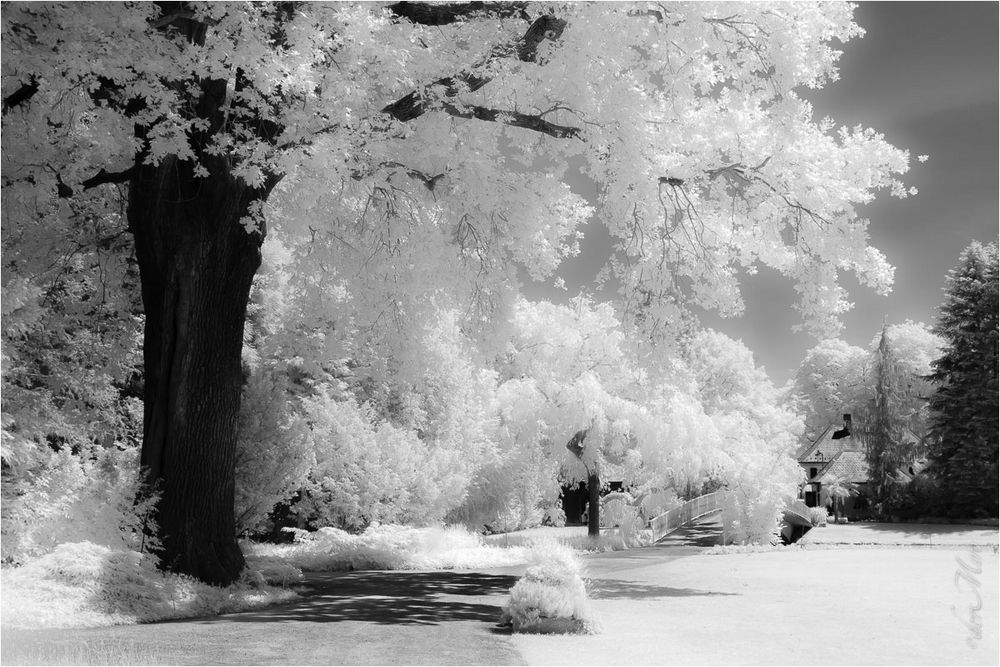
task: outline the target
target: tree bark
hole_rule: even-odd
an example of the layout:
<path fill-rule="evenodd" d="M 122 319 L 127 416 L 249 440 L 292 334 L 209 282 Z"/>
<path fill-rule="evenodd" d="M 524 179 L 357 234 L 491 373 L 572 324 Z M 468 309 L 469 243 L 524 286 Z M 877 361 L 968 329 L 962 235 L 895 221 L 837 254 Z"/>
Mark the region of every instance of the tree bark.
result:
<path fill-rule="evenodd" d="M 588 478 L 587 482 L 589 502 L 588 531 L 588 537 L 598 537 L 600 534 L 600 495 L 601 483 L 598 464 L 595 462 L 592 470 L 588 468 Z"/>
<path fill-rule="evenodd" d="M 584 429 L 576 433 L 566 444 L 567 449 L 583 462 L 588 474 L 587 482 L 588 498 L 588 537 L 598 537 L 600 533 L 600 492 L 601 486 L 599 466 L 599 462 L 595 459 L 592 466 L 586 464 L 584 457 L 585 448 L 584 443 L 590 429 Z"/>
<path fill-rule="evenodd" d="M 251 202 L 267 195 L 235 178 L 224 158 L 202 157 L 211 174 L 203 178 L 194 177 L 192 164 L 168 156 L 158 166 L 138 165 L 129 186 L 128 221 L 135 240 L 146 319 L 144 335 L 144 436 L 141 460 L 161 494 L 157 515 L 164 567 L 219 585 L 227 585 L 237 578 L 245 562 L 236 540 L 234 513 L 235 457 L 238 414 L 242 381 L 241 358 L 244 324 L 251 282 L 260 263 L 263 232 L 249 233 L 240 223 Z"/>

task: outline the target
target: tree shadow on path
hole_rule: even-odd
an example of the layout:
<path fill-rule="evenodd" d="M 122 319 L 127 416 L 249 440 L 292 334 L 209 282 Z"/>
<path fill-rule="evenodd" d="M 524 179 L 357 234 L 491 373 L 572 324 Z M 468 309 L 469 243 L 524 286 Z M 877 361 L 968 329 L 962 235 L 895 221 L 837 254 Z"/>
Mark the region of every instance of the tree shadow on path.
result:
<path fill-rule="evenodd" d="M 477 597 L 506 594 L 516 581 L 517 577 L 506 575 L 492 575 L 469 572 L 447 572 L 357 571 L 330 573 L 311 573 L 300 590 L 301 598 L 292 602 L 264 609 L 228 615 L 204 620 L 209 623 L 270 622 L 304 622 L 331 623 L 349 621 L 383 624 L 432 625 L 454 621 L 472 621 L 496 623 L 500 612 L 499 605 L 455 599 L 460 596 Z"/>
<path fill-rule="evenodd" d="M 730 596 L 739 594 L 723 592 L 643 584 L 622 580 L 602 578 L 591 580 L 588 589 L 591 597 L 595 599 L 626 599 L 633 600 L 654 598 L 705 596 Z"/>

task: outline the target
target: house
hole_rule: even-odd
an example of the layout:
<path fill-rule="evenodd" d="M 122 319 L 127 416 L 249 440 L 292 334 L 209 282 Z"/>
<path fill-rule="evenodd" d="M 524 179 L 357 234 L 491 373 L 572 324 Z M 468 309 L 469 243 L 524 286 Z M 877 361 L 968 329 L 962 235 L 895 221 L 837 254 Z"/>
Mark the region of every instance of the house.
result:
<path fill-rule="evenodd" d="M 813 442 L 805 445 L 796 452 L 796 458 L 806 473 L 807 479 L 799 495 L 808 507 L 831 504 L 830 493 L 824 494 L 824 486 L 829 492 L 835 485 L 850 490 L 850 494 L 840 498 L 838 502 L 838 513 L 851 519 L 864 519 L 870 515 L 869 467 L 866 461 L 864 441 L 852 433 L 852 424 L 851 414 L 844 414 L 843 425 L 831 425 Z M 907 428 L 904 435 L 905 441 L 914 453 L 914 460 L 908 462 L 897 472 L 897 482 L 907 483 L 924 468 L 924 461 L 915 459 L 922 441 Z"/>

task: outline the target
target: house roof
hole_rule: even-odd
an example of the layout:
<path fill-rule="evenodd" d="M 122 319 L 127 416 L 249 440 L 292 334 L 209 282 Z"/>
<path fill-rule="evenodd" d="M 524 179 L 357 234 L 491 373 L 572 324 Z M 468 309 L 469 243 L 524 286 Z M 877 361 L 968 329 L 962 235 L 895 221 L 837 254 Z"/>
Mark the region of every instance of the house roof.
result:
<path fill-rule="evenodd" d="M 850 435 L 834 439 L 834 435 L 840 431 L 837 425 L 831 424 L 814 442 L 799 449 L 795 457 L 800 463 L 815 462 L 828 462 L 836 458 L 838 454 L 847 451 L 852 451 L 856 452 L 862 450 L 862 443 Z"/>
<path fill-rule="evenodd" d="M 858 451 L 843 451 L 839 453 L 820 470 L 813 479 L 821 483 L 829 483 L 834 476 L 847 483 L 863 483 L 869 481 L 869 469 L 863 453 Z"/>
<path fill-rule="evenodd" d="M 864 452 L 864 441 L 859 437 L 849 435 L 838 438 L 833 437 L 841 431 L 842 426 L 838 424 L 830 424 L 816 440 L 799 448 L 794 456 L 799 463 L 825 463 L 834 459 L 839 454 L 846 451 L 857 452 Z M 903 433 L 904 441 L 911 444 L 920 442 L 919 438 L 909 429 L 905 429 Z"/>

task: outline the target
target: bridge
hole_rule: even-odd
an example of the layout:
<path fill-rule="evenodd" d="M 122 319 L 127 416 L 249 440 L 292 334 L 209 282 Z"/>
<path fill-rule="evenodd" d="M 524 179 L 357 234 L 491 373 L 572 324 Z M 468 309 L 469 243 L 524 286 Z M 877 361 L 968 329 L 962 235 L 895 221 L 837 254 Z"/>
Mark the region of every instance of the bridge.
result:
<path fill-rule="evenodd" d="M 723 497 L 722 490 L 694 498 L 685 502 L 679 506 L 650 519 L 649 526 L 652 531 L 654 544 L 678 529 L 712 513 L 721 512 Z"/>
<path fill-rule="evenodd" d="M 721 512 L 725 491 L 717 491 L 688 500 L 681 505 L 650 519 L 649 524 L 654 543 L 659 542 L 677 530 L 695 523 L 710 515 Z M 809 508 L 801 501 L 794 499 L 786 502 L 786 506 L 783 514 L 782 535 L 791 542 L 813 526 L 809 517 Z"/>

